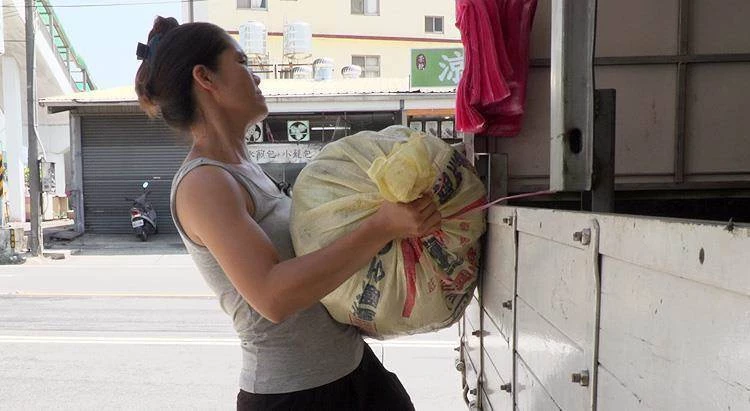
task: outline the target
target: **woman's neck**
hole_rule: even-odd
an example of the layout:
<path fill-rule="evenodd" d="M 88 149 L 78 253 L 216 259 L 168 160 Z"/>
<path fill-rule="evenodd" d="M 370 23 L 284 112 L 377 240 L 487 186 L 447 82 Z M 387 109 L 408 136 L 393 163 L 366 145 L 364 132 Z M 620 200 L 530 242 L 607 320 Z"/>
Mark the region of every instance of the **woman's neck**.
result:
<path fill-rule="evenodd" d="M 248 161 L 244 139 L 245 127 L 236 123 L 232 124 L 231 121 L 200 121 L 190 128 L 193 138 L 193 144 L 189 158 L 204 157 L 230 164 L 240 164 Z"/>

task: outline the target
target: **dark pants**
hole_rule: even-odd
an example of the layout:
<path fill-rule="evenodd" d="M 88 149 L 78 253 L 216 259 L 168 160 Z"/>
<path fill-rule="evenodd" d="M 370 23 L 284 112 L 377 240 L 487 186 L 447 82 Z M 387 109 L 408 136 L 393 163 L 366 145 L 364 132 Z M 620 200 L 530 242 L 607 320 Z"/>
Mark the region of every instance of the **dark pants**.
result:
<path fill-rule="evenodd" d="M 240 390 L 237 399 L 237 411 L 254 410 L 357 410 L 388 411 L 415 410 L 409 396 L 396 375 L 386 370 L 366 343 L 361 363 L 352 373 L 333 382 L 319 387 L 295 392 L 280 394 L 254 394 Z"/>

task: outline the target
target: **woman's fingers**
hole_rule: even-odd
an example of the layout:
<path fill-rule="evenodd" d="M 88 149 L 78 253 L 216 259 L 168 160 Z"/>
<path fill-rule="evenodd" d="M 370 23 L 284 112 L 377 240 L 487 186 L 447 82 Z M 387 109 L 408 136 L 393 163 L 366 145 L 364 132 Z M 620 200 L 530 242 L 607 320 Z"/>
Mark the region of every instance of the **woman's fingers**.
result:
<path fill-rule="evenodd" d="M 442 216 L 439 211 L 435 210 L 433 213 L 428 216 L 420 227 L 420 233 L 422 236 L 430 234 L 435 232 L 440 229 L 442 220 Z"/>
<path fill-rule="evenodd" d="M 423 193 L 421 197 L 416 200 L 415 199 L 414 205 L 417 210 L 421 213 L 422 211 L 435 204 L 431 193 Z"/>
<path fill-rule="evenodd" d="M 419 212 L 419 216 L 423 221 L 428 219 L 431 215 L 438 211 L 437 207 L 434 203 L 429 205 L 423 209 Z"/>
<path fill-rule="evenodd" d="M 403 204 L 384 204 L 384 209 L 393 212 L 400 210 L 393 216 L 400 215 L 396 220 L 401 222 L 396 225 L 402 225 L 403 235 L 417 237 L 437 231 L 440 227 L 441 220 L 442 218 L 438 210 L 438 205 L 434 200 L 432 192 L 429 190 L 423 193 L 421 197 L 409 203 Z"/>

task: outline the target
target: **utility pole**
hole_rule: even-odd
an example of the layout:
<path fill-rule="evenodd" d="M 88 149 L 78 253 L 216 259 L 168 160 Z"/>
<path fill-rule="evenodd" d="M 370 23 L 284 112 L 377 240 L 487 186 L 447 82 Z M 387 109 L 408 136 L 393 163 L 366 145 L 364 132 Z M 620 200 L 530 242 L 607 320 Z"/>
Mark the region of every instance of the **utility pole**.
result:
<path fill-rule="evenodd" d="M 190 23 L 194 22 L 194 0 L 188 0 L 188 20 Z"/>
<path fill-rule="evenodd" d="M 40 205 L 41 195 L 40 172 L 38 160 L 38 147 L 36 130 L 37 112 L 36 73 L 35 42 L 34 13 L 34 0 L 25 0 L 25 10 L 26 22 L 25 26 L 26 42 L 26 73 L 27 95 L 28 141 L 28 165 L 30 172 L 29 182 L 30 190 L 30 203 L 31 231 L 29 248 L 32 256 L 40 256 L 43 252 L 43 240 L 40 221 Z"/>

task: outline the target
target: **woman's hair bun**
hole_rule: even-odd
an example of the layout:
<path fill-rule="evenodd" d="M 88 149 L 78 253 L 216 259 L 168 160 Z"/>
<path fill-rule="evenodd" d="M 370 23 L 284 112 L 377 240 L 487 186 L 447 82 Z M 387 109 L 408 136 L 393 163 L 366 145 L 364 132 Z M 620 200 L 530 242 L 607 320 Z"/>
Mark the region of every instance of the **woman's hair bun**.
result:
<path fill-rule="evenodd" d="M 159 35 L 164 36 L 166 33 L 180 25 L 178 21 L 174 17 L 170 17 L 166 18 L 165 17 L 157 16 L 154 21 L 152 29 L 149 34 L 148 40 L 151 40 L 155 35 Z"/>
<path fill-rule="evenodd" d="M 151 117 L 156 117 L 159 113 L 160 109 L 155 101 L 149 86 L 151 74 L 150 70 L 151 62 L 144 57 L 143 61 L 136 74 L 135 87 L 138 97 L 139 103 L 143 110 Z M 157 48 L 160 42 L 156 40 L 152 41 L 156 35 L 162 37 L 181 24 L 173 17 L 167 17 L 157 16 L 154 21 L 153 26 L 148 35 L 149 47 Z M 155 53 L 155 49 L 146 53 L 152 57 Z"/>

